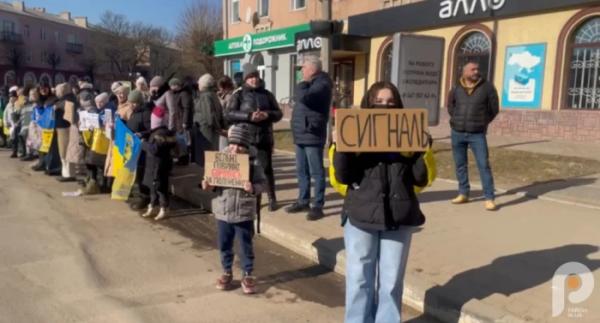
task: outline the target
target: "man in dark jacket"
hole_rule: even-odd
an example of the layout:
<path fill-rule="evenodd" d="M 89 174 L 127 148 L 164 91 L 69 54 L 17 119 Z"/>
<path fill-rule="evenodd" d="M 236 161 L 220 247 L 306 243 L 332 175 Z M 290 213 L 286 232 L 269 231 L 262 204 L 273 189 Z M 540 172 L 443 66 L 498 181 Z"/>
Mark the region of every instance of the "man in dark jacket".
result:
<path fill-rule="evenodd" d="M 469 201 L 470 186 L 468 176 L 468 164 L 467 149 L 470 147 L 475 157 L 479 171 L 484 192 L 486 209 L 492 211 L 497 209 L 495 202 L 494 183 L 488 156 L 488 148 L 486 136 L 488 126 L 499 112 L 499 101 L 497 91 L 492 84 L 481 78 L 479 71 L 479 64 L 475 62 L 469 62 L 463 66 L 463 73 L 458 85 L 450 92 L 448 110 L 450 117 L 452 147 L 456 168 L 456 176 L 459 182 L 459 195 L 452 200 L 452 204 L 463 204 Z"/>
<path fill-rule="evenodd" d="M 127 127 L 141 139 L 146 139 L 149 137 L 151 130 L 151 116 L 152 110 L 149 106 L 145 104 L 143 96 L 141 92 L 136 90 L 130 92 L 128 99 L 128 103 L 134 106 L 132 115 L 127 122 Z M 136 174 L 134 191 L 130 200 L 130 207 L 134 210 L 140 210 L 146 207 L 150 201 L 150 188 L 143 183 L 146 161 L 145 162 L 146 155 L 145 151 L 142 151 L 139 156 Z"/>
<path fill-rule="evenodd" d="M 322 65 L 320 59 L 314 56 L 306 56 L 302 67 L 303 81 L 296 87 L 296 102 L 293 109 L 291 124 L 296 151 L 296 162 L 299 185 L 299 196 L 297 201 L 285 210 L 289 213 L 295 213 L 308 211 L 307 220 L 315 220 L 323 217 L 323 209 L 325 198 L 325 173 L 323 163 L 323 153 L 327 135 L 327 128 L 332 95 L 332 82 L 328 74 L 322 71 Z M 309 208 L 310 196 L 311 176 L 315 183 L 313 208 Z"/>
<path fill-rule="evenodd" d="M 275 181 L 272 162 L 272 157 L 274 145 L 273 130 L 273 123 L 279 122 L 282 118 L 283 114 L 275 98 L 272 93 L 264 88 L 264 83 L 260 78 L 258 71 L 254 65 L 247 63 L 243 65 L 244 75 L 244 82 L 241 88 L 233 94 L 226 112 L 226 118 L 228 122 L 233 124 L 246 123 L 250 125 L 250 130 L 253 136 L 253 140 L 252 144 L 257 148 L 258 152 L 257 158 L 259 163 L 263 168 L 269 185 L 268 189 L 269 205 L 269 210 L 274 212 L 277 208 L 277 203 L 275 191 Z"/>

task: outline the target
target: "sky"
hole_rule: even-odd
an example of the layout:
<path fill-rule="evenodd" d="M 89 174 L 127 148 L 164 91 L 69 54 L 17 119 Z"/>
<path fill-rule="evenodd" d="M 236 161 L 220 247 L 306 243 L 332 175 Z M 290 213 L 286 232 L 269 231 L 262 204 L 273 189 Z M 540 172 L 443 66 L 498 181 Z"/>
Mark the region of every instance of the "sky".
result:
<path fill-rule="evenodd" d="M 164 27 L 171 32 L 176 32 L 178 20 L 181 12 L 191 3 L 195 1 L 206 1 L 217 5 L 221 3 L 221 0 L 24 0 L 26 7 L 45 7 L 47 13 L 58 14 L 63 11 L 70 11 L 72 17 L 79 16 L 88 16 L 88 22 L 93 24 L 99 22 L 99 18 L 104 11 L 109 10 L 116 13 L 126 15 L 131 22 L 139 21 L 157 26 Z M 13 2 L 10 0 L 4 0 L 7 2 Z"/>

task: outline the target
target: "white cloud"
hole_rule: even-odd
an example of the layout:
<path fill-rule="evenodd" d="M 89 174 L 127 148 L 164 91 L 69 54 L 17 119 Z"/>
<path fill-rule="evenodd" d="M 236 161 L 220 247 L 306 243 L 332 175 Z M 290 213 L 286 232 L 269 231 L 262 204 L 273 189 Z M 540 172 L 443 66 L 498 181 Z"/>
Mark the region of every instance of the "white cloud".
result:
<path fill-rule="evenodd" d="M 517 54 L 513 54 L 510 58 L 508 64 L 511 65 L 517 65 L 523 68 L 530 70 L 541 63 L 541 57 L 536 56 L 532 55 L 529 51 L 525 51 Z"/>

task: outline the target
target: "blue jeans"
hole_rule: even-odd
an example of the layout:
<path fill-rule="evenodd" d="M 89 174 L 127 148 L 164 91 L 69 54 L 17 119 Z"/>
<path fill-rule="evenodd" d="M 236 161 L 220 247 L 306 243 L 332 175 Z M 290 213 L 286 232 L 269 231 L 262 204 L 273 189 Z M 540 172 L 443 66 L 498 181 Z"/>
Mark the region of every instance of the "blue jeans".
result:
<path fill-rule="evenodd" d="M 325 172 L 323 164 L 323 156 L 324 146 L 320 145 L 296 145 L 296 159 L 297 175 L 299 183 L 299 192 L 298 203 L 302 205 L 308 205 L 310 200 L 311 176 L 314 181 L 314 200 L 313 207 L 318 208 L 323 208 L 325 200 Z"/>
<path fill-rule="evenodd" d="M 220 252 L 222 267 L 225 272 L 231 272 L 234 260 L 234 255 L 233 246 L 235 237 L 237 236 L 240 244 L 241 257 L 240 255 L 242 269 L 244 273 L 251 274 L 253 270 L 254 258 L 253 245 L 252 241 L 254 234 L 254 221 L 248 221 L 237 223 L 229 223 L 221 220 L 217 220 L 218 238 L 218 247 Z"/>
<path fill-rule="evenodd" d="M 489 155 L 487 141 L 485 133 L 465 133 L 452 130 L 451 134 L 452 148 L 456 169 L 456 176 L 459 183 L 459 193 L 469 197 L 470 189 L 468 167 L 468 159 L 467 150 L 470 147 L 475 157 L 479 171 L 485 198 L 492 201 L 495 197 L 494 181 L 489 161 Z"/>
<path fill-rule="evenodd" d="M 344 240 L 346 252 L 346 284 L 345 323 L 372 323 L 401 322 L 401 306 L 404 276 L 409 252 L 413 228 L 402 226 L 396 231 L 376 231 L 364 230 L 357 228 L 347 221 L 344 227 Z"/>

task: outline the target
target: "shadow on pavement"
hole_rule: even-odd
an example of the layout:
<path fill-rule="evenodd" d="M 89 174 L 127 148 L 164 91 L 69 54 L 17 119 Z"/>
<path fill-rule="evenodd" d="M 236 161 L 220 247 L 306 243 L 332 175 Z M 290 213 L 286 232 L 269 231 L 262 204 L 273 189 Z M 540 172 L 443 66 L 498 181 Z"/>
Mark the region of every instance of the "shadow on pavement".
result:
<path fill-rule="evenodd" d="M 530 289 L 550 281 L 553 277 L 556 270 L 562 265 L 569 262 L 578 262 L 587 266 L 592 272 L 600 268 L 600 260 L 592 260 L 587 257 L 600 250 L 598 246 L 582 244 L 574 244 L 550 249 L 531 251 L 497 258 L 490 264 L 465 271 L 456 275 L 445 284 L 441 286 L 435 286 L 427 291 L 425 297 L 425 313 L 443 317 L 445 322 L 458 322 L 462 307 L 471 300 L 482 300 L 494 294 L 501 294 L 509 297 L 514 294 Z"/>
<path fill-rule="evenodd" d="M 562 179 L 539 182 L 535 182 L 529 185 L 524 186 L 511 189 L 505 193 L 499 196 L 503 196 L 514 195 L 518 193 L 525 193 L 526 195 L 505 203 L 499 204 L 498 207 L 503 208 L 516 205 L 527 202 L 537 197 L 554 191 L 558 191 L 573 187 L 595 184 L 596 180 L 595 178 L 571 178 L 569 179 Z"/>

